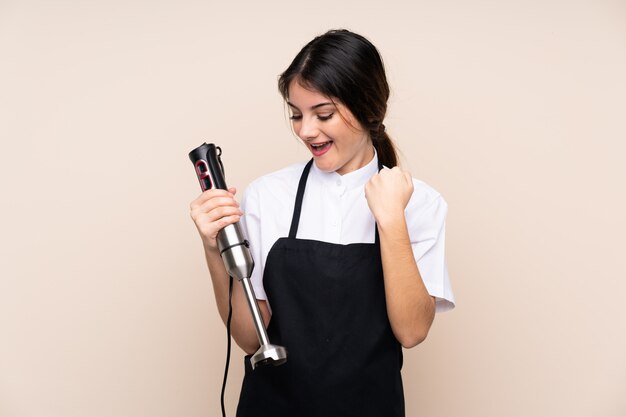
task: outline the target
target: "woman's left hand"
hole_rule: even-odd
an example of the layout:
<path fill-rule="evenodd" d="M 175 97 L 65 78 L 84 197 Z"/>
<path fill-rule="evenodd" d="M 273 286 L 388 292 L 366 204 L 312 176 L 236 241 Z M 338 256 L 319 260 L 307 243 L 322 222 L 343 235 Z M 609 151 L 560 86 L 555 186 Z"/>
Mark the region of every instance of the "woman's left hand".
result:
<path fill-rule="evenodd" d="M 386 222 L 395 220 L 399 218 L 404 218 L 404 211 L 408 203 L 413 192 L 413 184 L 411 175 L 397 167 L 393 167 L 392 169 L 384 168 L 377 174 L 373 176 L 365 186 L 365 195 L 370 209 L 378 223 Z"/>

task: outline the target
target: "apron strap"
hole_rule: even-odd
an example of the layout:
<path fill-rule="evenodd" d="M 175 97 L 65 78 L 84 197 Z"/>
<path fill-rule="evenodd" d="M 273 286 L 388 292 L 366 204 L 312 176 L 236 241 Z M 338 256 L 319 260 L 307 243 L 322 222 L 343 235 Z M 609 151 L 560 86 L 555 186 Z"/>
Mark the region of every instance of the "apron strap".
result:
<path fill-rule="evenodd" d="M 290 229 L 289 234 L 289 238 L 294 239 L 296 238 L 297 231 L 301 212 L 303 197 L 308 176 L 310 170 L 313 163 L 313 158 L 306 164 L 300 179 L 297 192 L 295 205 Z"/>
<path fill-rule="evenodd" d="M 293 215 L 289 233 L 289 238 L 294 239 L 296 238 L 301 212 L 303 198 L 307 180 L 312 165 L 314 161 L 312 157 L 311 159 L 305 166 L 302 174 L 300 178 L 298 187 Z M 375 244 L 379 246 L 379 234 L 376 222 L 375 225 Z M 379 160 L 378 167 L 379 172 L 383 167 Z"/>
<path fill-rule="evenodd" d="M 375 245 L 378 246 L 379 246 L 380 241 L 379 238 L 379 234 L 377 224 L 375 221 Z M 379 159 L 378 164 L 378 171 L 382 170 L 383 166 Z"/>

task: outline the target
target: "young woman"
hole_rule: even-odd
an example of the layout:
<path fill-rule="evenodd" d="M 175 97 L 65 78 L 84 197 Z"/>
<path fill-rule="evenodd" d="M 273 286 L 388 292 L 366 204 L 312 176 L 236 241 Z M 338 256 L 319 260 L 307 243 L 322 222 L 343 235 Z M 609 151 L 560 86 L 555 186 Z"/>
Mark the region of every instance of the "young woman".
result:
<path fill-rule="evenodd" d="M 279 79 L 279 89 L 290 109 L 293 129 L 313 155 L 308 163 L 296 164 L 257 179 L 246 190 L 241 209 L 234 198 L 235 190 L 207 190 L 191 203 L 191 215 L 202 237 L 220 315 L 225 322 L 228 314 L 228 277 L 217 249 L 216 235 L 224 226 L 242 220 L 257 264 L 251 278 L 271 342 L 288 348 L 288 360 L 283 366 L 252 369 L 246 356 L 245 375 L 237 413 L 238 417 L 255 416 L 404 416 L 404 400 L 401 376 L 402 348 L 414 347 L 426 338 L 436 312 L 452 308 L 454 303 L 446 268 L 444 251 L 447 204 L 437 191 L 397 167 L 397 155 L 384 125 L 389 90 L 382 61 L 376 48 L 364 37 L 346 30 L 332 30 L 312 40 L 303 48 Z M 241 287 L 233 287 L 232 336 L 247 354 L 255 353 L 259 343 Z"/>

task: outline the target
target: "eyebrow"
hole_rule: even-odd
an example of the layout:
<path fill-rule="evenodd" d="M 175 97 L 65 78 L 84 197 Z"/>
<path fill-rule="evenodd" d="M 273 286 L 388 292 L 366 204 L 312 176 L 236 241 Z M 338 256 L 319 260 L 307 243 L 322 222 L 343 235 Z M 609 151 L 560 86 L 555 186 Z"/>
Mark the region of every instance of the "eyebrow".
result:
<path fill-rule="evenodd" d="M 330 102 L 324 102 L 315 105 L 310 108 L 312 110 L 316 109 L 323 106 L 330 105 L 334 105 L 334 103 Z M 287 104 L 297 110 L 299 110 L 298 107 L 291 103 L 292 102 L 287 101 Z"/>

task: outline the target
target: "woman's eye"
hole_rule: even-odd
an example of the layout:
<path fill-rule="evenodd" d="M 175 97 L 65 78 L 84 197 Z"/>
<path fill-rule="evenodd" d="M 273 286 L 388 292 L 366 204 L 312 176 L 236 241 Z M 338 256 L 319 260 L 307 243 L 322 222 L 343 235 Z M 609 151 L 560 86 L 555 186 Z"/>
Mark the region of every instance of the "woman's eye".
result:
<path fill-rule="evenodd" d="M 292 120 L 300 120 L 302 117 L 302 115 L 294 115 L 296 114 L 290 116 L 291 121 Z"/>
<path fill-rule="evenodd" d="M 322 121 L 325 121 L 331 119 L 334 113 L 330 113 L 330 114 L 325 116 L 323 115 L 318 115 L 318 119 Z"/>

